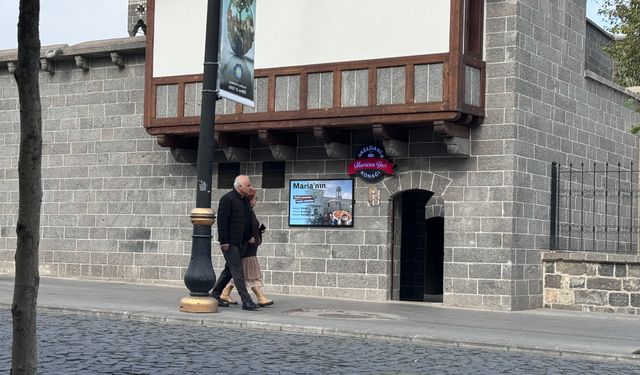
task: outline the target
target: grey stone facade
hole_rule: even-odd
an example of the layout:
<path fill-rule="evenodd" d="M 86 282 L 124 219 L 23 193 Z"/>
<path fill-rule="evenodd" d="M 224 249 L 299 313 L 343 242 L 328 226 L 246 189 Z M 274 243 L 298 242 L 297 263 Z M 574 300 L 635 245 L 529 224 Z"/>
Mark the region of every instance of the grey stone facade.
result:
<path fill-rule="evenodd" d="M 464 160 L 468 166 L 477 170 L 464 172 L 454 180 L 446 194 L 446 229 L 445 262 L 445 304 L 478 307 L 489 309 L 524 309 L 543 306 L 541 251 L 549 247 L 549 209 L 550 165 L 554 160 L 563 164 L 588 162 L 629 164 L 638 159 L 638 139 L 627 132 L 631 123 L 639 121 L 638 115 L 621 107 L 629 94 L 593 74 L 585 74 L 586 1 L 580 0 L 558 2 L 537 0 L 533 1 L 487 1 L 486 16 L 487 108 L 485 121 L 472 135 L 472 157 Z M 470 193 L 479 189 L 484 192 L 470 199 Z M 455 169 L 454 161 L 448 160 Z"/>
<path fill-rule="evenodd" d="M 156 197 L 159 191 L 146 190 L 151 186 L 159 187 L 153 177 L 152 164 L 165 161 L 167 152 L 162 151 L 155 141 L 149 137 L 141 126 L 144 96 L 144 58 L 140 53 L 125 55 L 126 65 L 122 68 L 113 64 L 109 54 L 110 43 L 103 43 L 101 54 L 108 56 L 91 58 L 89 70 L 78 69 L 73 59 L 55 61 L 56 73 L 43 72 L 40 76 L 43 116 L 43 195 L 40 250 L 43 274 L 72 277 L 144 278 L 148 275 L 178 275 L 177 267 L 160 270 L 150 266 L 160 264 L 158 259 L 150 260 L 144 252 L 157 252 L 160 246 L 152 232 L 153 215 L 160 215 L 162 209 Z M 4 69 L 0 74 L 0 127 L 1 131 L 0 164 L 1 229 L 0 248 L 3 272 L 12 268 L 18 203 L 17 178 L 19 127 L 18 94 L 13 76 Z M 179 177 L 172 177 L 176 184 L 180 185 Z M 170 169 L 171 165 L 159 166 L 163 170 Z M 133 215 L 138 211 L 149 216 Z"/>
<path fill-rule="evenodd" d="M 628 162 L 638 160 L 638 141 L 627 129 L 640 118 L 622 105 L 628 94 L 595 74 L 585 72 L 586 39 L 585 0 L 559 2 L 543 0 L 513 1 L 486 1 L 486 119 L 472 131 L 470 157 L 448 155 L 443 141 L 428 126 L 410 131 L 408 158 L 395 159 L 397 174 L 373 185 L 381 190 L 380 207 L 367 206 L 368 183 L 356 180 L 354 229 L 289 228 L 287 221 L 289 189 L 261 189 L 257 215 L 269 227 L 259 253 L 267 290 L 283 293 L 375 300 L 397 299 L 398 253 L 398 212 L 400 192 L 418 188 L 435 193 L 429 215 L 445 216 L 444 305 L 513 310 L 543 307 L 543 265 L 540 253 L 549 246 L 549 191 L 551 162 Z M 144 55 L 139 53 L 127 55 L 125 67 L 114 66 L 107 57 L 93 56 L 88 71 L 76 67 L 71 57 L 56 62 L 56 73 L 41 73 L 44 125 L 41 267 L 44 275 L 99 278 L 180 284 L 190 258 L 192 228 L 188 215 L 195 202 L 196 165 L 175 160 L 171 149 L 160 147 L 143 127 Z M 19 135 L 17 89 L 4 59 L 0 61 L 0 272 L 12 272 L 17 212 L 17 162 Z M 346 178 L 349 159 L 327 159 L 324 147 L 309 133 L 299 133 L 295 160 L 286 161 L 286 178 Z M 241 164 L 241 172 L 249 175 L 256 187 L 261 188 L 261 161 L 272 160 L 269 147 L 252 138 L 251 161 Z M 358 131 L 351 133 L 351 151 L 372 140 L 370 132 Z M 397 102 L 395 92 L 378 92 L 378 100 Z M 214 242 L 214 268 L 220 272 L 223 261 Z M 300 105 L 284 97 L 280 105 L 284 109 Z M 319 95 L 314 105 L 321 108 L 331 102 Z M 227 188 L 213 190 L 213 206 L 224 192 Z M 226 161 L 222 150 L 216 148 L 215 163 Z M 193 100 L 189 112 L 199 113 L 198 100 Z M 388 71 L 379 78 L 392 80 L 396 72 Z M 359 95 L 353 95 L 353 103 L 357 106 Z M 220 101 L 219 112 L 226 106 Z"/>

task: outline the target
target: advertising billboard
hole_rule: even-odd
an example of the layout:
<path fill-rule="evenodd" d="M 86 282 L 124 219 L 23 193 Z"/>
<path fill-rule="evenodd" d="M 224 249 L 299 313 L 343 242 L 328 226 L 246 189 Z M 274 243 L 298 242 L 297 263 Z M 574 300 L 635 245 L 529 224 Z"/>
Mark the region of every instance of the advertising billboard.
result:
<path fill-rule="evenodd" d="M 353 213 L 354 179 L 319 179 L 317 180 L 290 180 L 289 215 L 289 226 L 344 227 L 353 227 Z"/>

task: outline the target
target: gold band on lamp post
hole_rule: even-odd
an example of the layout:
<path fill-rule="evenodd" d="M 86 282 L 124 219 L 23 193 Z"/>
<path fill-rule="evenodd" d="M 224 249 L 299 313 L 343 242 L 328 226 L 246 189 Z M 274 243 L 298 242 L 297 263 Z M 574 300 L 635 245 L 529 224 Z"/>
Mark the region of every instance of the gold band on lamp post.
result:
<path fill-rule="evenodd" d="M 198 297 L 189 296 L 183 297 L 180 301 L 180 312 L 197 313 L 218 313 L 218 304 L 216 300 L 212 297 Z"/>
<path fill-rule="evenodd" d="M 216 216 L 212 208 L 195 208 L 191 211 L 190 218 L 191 216 L 191 221 L 193 225 L 206 225 L 210 226 L 214 224 Z"/>

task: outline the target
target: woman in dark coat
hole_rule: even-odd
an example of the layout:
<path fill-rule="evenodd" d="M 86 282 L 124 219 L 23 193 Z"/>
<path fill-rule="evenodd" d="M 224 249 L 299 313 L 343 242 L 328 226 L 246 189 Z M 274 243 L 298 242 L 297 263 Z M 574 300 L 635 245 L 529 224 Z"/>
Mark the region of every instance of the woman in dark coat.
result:
<path fill-rule="evenodd" d="M 274 302 L 266 297 L 261 290 L 263 286 L 261 269 L 257 257 L 257 251 L 258 247 L 262 242 L 262 234 L 266 228 L 259 223 L 253 209 L 257 202 L 256 190 L 252 190 L 248 197 L 250 200 L 252 232 L 252 238 L 250 239 L 245 252 L 242 256 L 242 261 L 246 286 L 251 289 L 258 299 L 258 303 L 261 307 L 272 305 Z M 230 297 L 230 293 L 235 286 L 232 279 L 224 289 L 219 298 L 231 304 L 237 304 L 237 301 Z"/>

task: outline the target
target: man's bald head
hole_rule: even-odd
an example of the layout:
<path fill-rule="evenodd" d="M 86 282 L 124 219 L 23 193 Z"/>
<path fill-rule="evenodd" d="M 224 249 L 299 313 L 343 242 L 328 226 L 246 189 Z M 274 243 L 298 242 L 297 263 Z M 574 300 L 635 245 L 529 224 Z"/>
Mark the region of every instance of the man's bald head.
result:
<path fill-rule="evenodd" d="M 233 186 L 235 190 L 239 192 L 242 196 L 247 196 L 253 190 L 249 177 L 246 175 L 239 175 L 235 178 Z"/>

